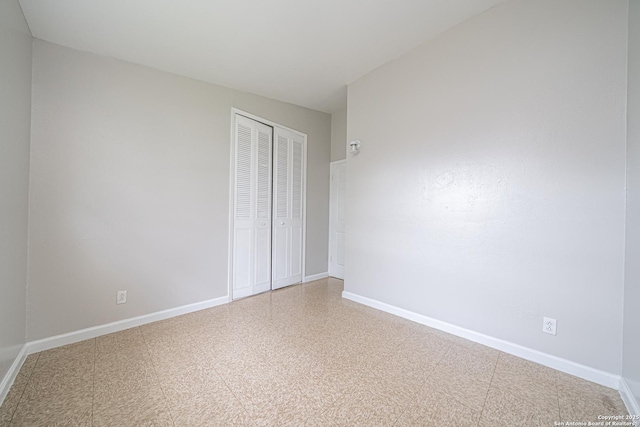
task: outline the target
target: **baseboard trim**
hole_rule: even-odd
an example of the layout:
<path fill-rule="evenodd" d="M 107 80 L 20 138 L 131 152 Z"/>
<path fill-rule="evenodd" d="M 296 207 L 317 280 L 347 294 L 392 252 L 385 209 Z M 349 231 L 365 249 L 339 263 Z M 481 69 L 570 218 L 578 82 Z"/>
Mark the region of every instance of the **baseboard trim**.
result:
<path fill-rule="evenodd" d="M 640 416 L 640 403 L 634 395 L 632 391 L 624 377 L 620 379 L 619 389 L 622 399 L 630 415 L 636 415 Z M 634 426 L 640 426 L 640 420 L 635 420 Z"/>
<path fill-rule="evenodd" d="M 323 279 L 329 277 L 329 276 L 328 272 L 322 272 L 324 273 L 320 273 L 308 276 L 305 276 L 303 280 L 303 283 L 305 283 L 317 280 Z"/>
<path fill-rule="evenodd" d="M 401 308 L 366 297 L 344 291 L 342 294 L 343 298 L 425 325 L 496 349 L 546 366 L 614 389 L 619 390 L 620 384 L 620 376 L 596 369 L 568 360 L 500 339 L 483 334 Z"/>
<path fill-rule="evenodd" d="M 80 330 L 46 338 L 29 342 L 25 345 L 26 349 L 26 354 L 30 354 L 66 345 L 135 327 L 193 312 L 225 304 L 230 302 L 229 296 L 222 297 L 152 313 Z"/>
<path fill-rule="evenodd" d="M 0 383 L 0 404 L 1 406 L 9 392 L 9 391 L 23 364 L 26 359 L 27 353 L 27 348 L 25 343 L 22 347 L 9 369 Z"/>

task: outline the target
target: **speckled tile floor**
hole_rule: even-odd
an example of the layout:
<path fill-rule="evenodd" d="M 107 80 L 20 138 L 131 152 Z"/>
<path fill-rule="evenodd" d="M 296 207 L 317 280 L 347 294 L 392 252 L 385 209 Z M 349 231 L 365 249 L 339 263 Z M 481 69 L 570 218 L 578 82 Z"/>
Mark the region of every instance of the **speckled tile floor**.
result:
<path fill-rule="evenodd" d="M 0 411 L 0 426 L 259 426 L 552 426 L 561 421 L 596 421 L 598 415 L 627 414 L 618 392 L 341 298 L 342 281 L 327 279 L 256 296 L 221 306 L 28 356 Z"/>

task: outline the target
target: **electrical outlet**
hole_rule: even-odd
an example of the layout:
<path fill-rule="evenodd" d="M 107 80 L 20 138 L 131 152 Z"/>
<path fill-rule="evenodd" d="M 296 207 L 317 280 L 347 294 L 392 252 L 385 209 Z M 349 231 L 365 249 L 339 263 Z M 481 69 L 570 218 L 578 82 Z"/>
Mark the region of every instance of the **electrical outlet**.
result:
<path fill-rule="evenodd" d="M 543 332 L 554 335 L 556 335 L 556 319 L 555 319 L 544 317 L 543 320 Z"/>
<path fill-rule="evenodd" d="M 116 303 L 118 304 L 122 304 L 126 303 L 127 297 L 127 291 L 125 290 L 123 291 L 118 291 L 117 294 L 117 299 Z"/>

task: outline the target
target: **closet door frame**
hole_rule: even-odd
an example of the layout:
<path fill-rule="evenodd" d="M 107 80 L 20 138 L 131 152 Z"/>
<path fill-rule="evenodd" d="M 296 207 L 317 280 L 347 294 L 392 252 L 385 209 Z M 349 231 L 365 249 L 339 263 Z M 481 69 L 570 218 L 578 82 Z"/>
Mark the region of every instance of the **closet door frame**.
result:
<path fill-rule="evenodd" d="M 257 121 L 274 128 L 280 128 L 298 135 L 302 137 L 303 145 L 303 175 L 302 179 L 303 193 L 302 207 L 303 211 L 302 218 L 302 262 L 301 269 L 303 282 L 306 275 L 306 258 L 307 210 L 307 135 L 296 130 L 236 108 L 231 108 L 230 137 L 230 153 L 229 208 L 228 247 L 228 297 L 230 301 L 234 299 L 233 295 L 234 235 L 234 229 L 235 225 L 234 220 L 235 180 L 235 138 L 236 114 Z"/>

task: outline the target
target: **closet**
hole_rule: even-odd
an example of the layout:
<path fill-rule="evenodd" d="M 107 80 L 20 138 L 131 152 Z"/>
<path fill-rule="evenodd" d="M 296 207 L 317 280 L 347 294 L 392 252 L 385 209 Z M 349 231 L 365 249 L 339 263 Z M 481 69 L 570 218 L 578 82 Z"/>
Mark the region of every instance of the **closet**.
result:
<path fill-rule="evenodd" d="M 232 226 L 231 253 L 232 259 L 231 284 L 232 298 L 237 299 L 301 282 L 303 275 L 305 195 L 306 139 L 305 135 L 271 123 L 265 123 L 235 112 L 233 121 L 232 162 Z"/>

